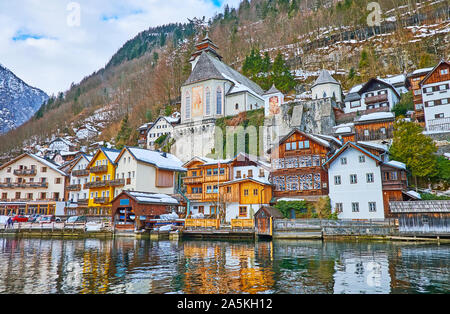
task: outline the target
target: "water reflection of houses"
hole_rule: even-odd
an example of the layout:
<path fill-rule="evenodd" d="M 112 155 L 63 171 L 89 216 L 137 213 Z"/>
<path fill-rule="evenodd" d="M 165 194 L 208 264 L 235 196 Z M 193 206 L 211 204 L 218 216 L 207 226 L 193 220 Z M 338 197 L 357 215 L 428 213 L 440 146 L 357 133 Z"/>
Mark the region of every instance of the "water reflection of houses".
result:
<path fill-rule="evenodd" d="M 274 247 L 274 272 L 277 274 L 276 279 L 277 283 L 275 288 L 278 293 L 300 294 L 319 293 L 333 293 L 334 279 L 333 277 L 335 265 L 335 250 L 334 243 L 324 243 L 321 241 L 309 241 L 281 240 L 275 242 Z"/>
<path fill-rule="evenodd" d="M 184 293 L 207 294 L 248 293 L 256 293 L 271 290 L 275 282 L 272 270 L 262 267 L 256 262 L 255 247 L 252 243 L 238 243 L 186 242 L 184 245 L 184 254 L 186 261 L 182 264 L 184 275 Z M 270 248 L 263 246 L 270 246 L 270 243 L 262 243 L 257 245 L 256 251 L 260 254 L 270 254 Z M 265 260 L 270 259 L 270 256 L 265 256 Z"/>

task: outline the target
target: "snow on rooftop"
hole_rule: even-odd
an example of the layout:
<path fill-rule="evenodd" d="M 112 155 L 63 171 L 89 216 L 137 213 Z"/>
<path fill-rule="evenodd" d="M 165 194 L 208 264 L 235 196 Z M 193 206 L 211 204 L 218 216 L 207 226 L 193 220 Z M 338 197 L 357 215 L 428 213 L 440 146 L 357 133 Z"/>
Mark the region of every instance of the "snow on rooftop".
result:
<path fill-rule="evenodd" d="M 386 119 L 395 118 L 395 117 L 394 113 L 390 112 L 374 112 L 376 113 L 372 113 L 361 116 L 358 121 L 368 121 L 373 120 Z"/>
<path fill-rule="evenodd" d="M 392 161 L 387 162 L 384 164 L 390 166 L 401 169 L 406 170 L 406 165 L 404 163 L 392 160 Z"/>
<path fill-rule="evenodd" d="M 186 171 L 186 169 L 182 167 L 182 162 L 175 156 L 171 154 L 134 147 L 127 147 L 127 148 L 137 160 L 155 165 L 157 167 L 163 169 L 178 171 Z"/>
<path fill-rule="evenodd" d="M 426 68 L 418 69 L 412 72 L 413 75 L 421 73 L 426 73 L 431 71 L 432 69 L 433 71 L 433 67 L 429 67 L 431 68 Z"/>
<path fill-rule="evenodd" d="M 63 175 L 65 175 L 67 174 L 59 169 L 58 170 L 58 165 L 56 165 L 45 159 L 34 154 L 30 153 L 28 154 L 42 163 L 46 165 L 56 171 Z"/>
<path fill-rule="evenodd" d="M 418 199 L 422 199 L 420 194 L 415 191 L 411 190 L 412 191 L 407 191 L 406 194 L 407 194 L 414 197 Z"/>
<path fill-rule="evenodd" d="M 336 129 L 335 132 L 337 134 L 350 133 L 352 132 L 352 128 L 348 126 L 346 127 L 341 127 Z"/>
<path fill-rule="evenodd" d="M 176 199 L 168 195 L 164 194 L 154 194 L 150 193 L 134 192 L 130 191 L 132 192 L 128 192 L 131 196 L 135 197 L 138 201 L 142 202 L 153 203 L 161 203 L 178 205 L 179 203 Z"/>
<path fill-rule="evenodd" d="M 372 147 L 376 149 L 380 149 L 386 151 L 388 151 L 388 146 L 383 144 L 373 143 L 375 142 L 358 141 L 357 144 L 360 144 L 366 146 Z"/>
<path fill-rule="evenodd" d="M 300 201 L 304 201 L 304 199 L 287 198 L 286 198 L 281 198 L 277 200 L 278 202 L 282 201 L 289 202 L 296 201 L 296 202 Z"/>
<path fill-rule="evenodd" d="M 348 93 L 350 94 L 351 93 L 356 93 L 360 91 L 364 84 L 358 84 L 360 85 L 356 85 L 352 87 Z"/>

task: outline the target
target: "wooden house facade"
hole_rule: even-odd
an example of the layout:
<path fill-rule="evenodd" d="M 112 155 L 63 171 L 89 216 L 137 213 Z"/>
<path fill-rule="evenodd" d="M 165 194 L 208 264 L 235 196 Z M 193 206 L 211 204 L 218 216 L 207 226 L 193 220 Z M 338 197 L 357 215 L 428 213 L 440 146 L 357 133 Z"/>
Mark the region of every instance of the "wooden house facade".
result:
<path fill-rule="evenodd" d="M 286 197 L 315 201 L 324 196 L 327 196 L 329 191 L 328 184 L 328 173 L 322 166 L 340 145 L 340 141 L 325 140 L 315 135 L 305 133 L 297 129 L 293 129 L 288 135 L 281 139 L 278 146 L 268 151 L 271 155 L 272 165 L 272 170 L 270 180 L 274 187 L 274 197 L 278 199 Z"/>
<path fill-rule="evenodd" d="M 395 115 L 390 112 L 381 112 L 379 113 L 375 113 L 364 115 L 355 120 L 354 125 L 355 137 L 355 141 L 379 141 L 393 138 Z"/>

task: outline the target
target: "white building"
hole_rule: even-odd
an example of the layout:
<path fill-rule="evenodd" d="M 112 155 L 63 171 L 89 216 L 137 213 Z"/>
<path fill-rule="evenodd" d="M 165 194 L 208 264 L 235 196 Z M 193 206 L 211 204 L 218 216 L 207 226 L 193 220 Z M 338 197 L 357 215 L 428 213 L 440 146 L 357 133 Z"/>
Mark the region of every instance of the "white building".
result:
<path fill-rule="evenodd" d="M 391 111 L 393 108 L 399 101 L 401 97 L 396 88 L 387 82 L 381 79 L 373 78 L 366 83 L 354 86 L 346 96 L 344 100 L 345 104 L 344 111 L 346 113 L 361 111 L 363 112 L 368 111 L 367 113 L 377 111 Z"/>
<path fill-rule="evenodd" d="M 68 201 L 70 202 L 69 207 L 75 207 L 87 206 L 89 198 L 89 189 L 84 185 L 89 182 L 89 175 L 90 173 L 87 167 L 93 157 L 82 153 L 72 165 L 69 169 L 70 177 L 69 184 L 66 188 L 68 191 Z"/>
<path fill-rule="evenodd" d="M 280 114 L 281 110 L 281 106 L 284 102 L 284 94 L 280 91 L 273 85 L 268 91 L 264 93 L 265 105 L 265 116 L 268 117 Z"/>
<path fill-rule="evenodd" d="M 115 172 L 117 180 L 124 179 L 124 185 L 115 189 L 114 196 L 115 197 L 125 190 L 130 191 L 148 192 L 166 194 L 177 194 L 177 174 L 187 170 L 182 167 L 182 163 L 178 158 L 171 154 L 134 147 L 125 147 L 117 157 L 115 161 L 117 165 Z"/>
<path fill-rule="evenodd" d="M 175 127 L 174 134 L 175 143 L 172 147 L 172 153 L 185 162 L 195 157 L 206 157 L 214 148 L 214 139 L 216 135 L 215 120 L 226 116 L 233 116 L 246 111 L 263 108 L 265 104 L 264 90 L 254 82 L 222 62 L 222 57 L 216 52 L 217 48 L 207 36 L 196 47 L 196 51 L 191 57 L 192 69 L 191 74 L 181 88 L 181 124 Z"/>
<path fill-rule="evenodd" d="M 429 132 L 435 132 L 439 133 L 444 132 L 450 132 L 450 62 L 442 61 L 419 83 L 422 90 L 426 129 Z"/>
<path fill-rule="evenodd" d="M 329 196 L 331 200 L 332 210 L 339 212 L 339 219 L 384 219 L 389 209 L 385 207 L 386 200 L 393 200 L 391 195 L 397 190 L 402 194 L 402 189 L 406 187 L 407 183 L 402 185 L 406 179 L 406 168 L 404 164 L 394 161 L 389 161 L 383 162 L 383 158 L 370 152 L 365 148 L 352 142 L 348 142 L 340 149 L 328 160 L 324 166 L 328 168 L 329 186 Z"/>
<path fill-rule="evenodd" d="M 64 189 L 66 177 L 66 173 L 58 169 L 58 166 L 42 158 L 30 153 L 26 153 L 0 166 L 0 195 L 3 202 L 12 201 L 10 202 L 25 201 L 30 202 L 34 201 L 45 202 L 64 202 Z"/>
<path fill-rule="evenodd" d="M 98 134 L 98 130 L 89 124 L 88 124 L 84 126 L 82 126 L 76 130 L 76 135 L 75 135 L 79 140 L 83 140 L 93 138 L 97 136 Z"/>
<path fill-rule="evenodd" d="M 341 84 L 333 78 L 327 70 L 323 69 L 320 73 L 317 79 L 311 88 L 312 98 L 315 99 L 330 98 L 334 98 L 337 103 L 342 103 L 342 93 Z"/>
<path fill-rule="evenodd" d="M 74 150 L 75 146 L 70 142 L 67 140 L 63 138 L 56 138 L 56 139 L 49 143 L 49 150 L 52 151 L 60 152 L 63 151 L 70 151 Z"/>
<path fill-rule="evenodd" d="M 157 119 L 150 127 L 147 132 L 147 148 L 152 150 L 155 149 L 155 141 L 159 138 L 164 135 L 168 135 L 168 137 L 172 137 L 172 132 L 173 134 L 174 127 L 180 123 L 180 117 L 176 115 L 170 116 L 162 116 Z"/>

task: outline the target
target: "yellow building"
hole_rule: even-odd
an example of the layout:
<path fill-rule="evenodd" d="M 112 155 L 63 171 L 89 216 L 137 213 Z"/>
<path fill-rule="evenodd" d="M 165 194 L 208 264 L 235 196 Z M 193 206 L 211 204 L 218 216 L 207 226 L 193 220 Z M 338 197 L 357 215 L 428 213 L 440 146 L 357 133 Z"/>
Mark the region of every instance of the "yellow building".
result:
<path fill-rule="evenodd" d="M 85 187 L 89 189 L 89 199 L 88 206 L 90 215 L 101 215 L 103 216 L 110 215 L 111 207 L 111 202 L 114 197 L 114 191 L 116 187 L 123 186 L 125 183 L 123 179 L 115 180 L 115 173 L 116 165 L 115 161 L 121 150 L 116 150 L 104 148 L 100 148 L 91 160 L 87 167 L 89 170 L 89 181 Z"/>

